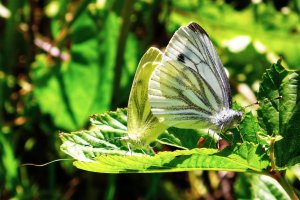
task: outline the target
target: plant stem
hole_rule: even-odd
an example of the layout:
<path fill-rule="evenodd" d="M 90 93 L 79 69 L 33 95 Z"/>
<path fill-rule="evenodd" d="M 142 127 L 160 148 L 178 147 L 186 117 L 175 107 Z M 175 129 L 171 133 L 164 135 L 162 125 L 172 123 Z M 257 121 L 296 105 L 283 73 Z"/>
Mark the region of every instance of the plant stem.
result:
<path fill-rule="evenodd" d="M 117 108 L 119 104 L 120 86 L 122 70 L 123 60 L 125 47 L 126 45 L 127 37 L 129 32 L 130 18 L 131 14 L 133 11 L 134 1 L 132 0 L 127 0 L 124 2 L 124 6 L 122 12 L 122 19 L 123 21 L 120 34 L 119 37 L 118 45 L 115 68 L 114 69 L 114 81 L 112 99 L 111 103 L 111 107 L 113 110 Z"/>
<path fill-rule="evenodd" d="M 21 6 L 21 1 L 8 1 L 7 7 L 10 11 L 13 14 L 6 20 L 4 30 L 1 26 L 1 30 L 3 33 L 1 40 L 3 49 L 3 54 L 1 51 L 0 66 L 0 97 L 1 95 L 0 102 L 0 124 L 3 124 L 5 120 L 5 115 L 4 117 L 5 111 L 4 106 L 5 102 L 9 98 L 11 91 L 11 87 L 8 86 L 6 82 L 7 76 L 13 74 L 14 69 L 16 69 L 16 64 L 18 59 L 17 54 L 18 54 L 17 39 L 16 34 L 17 36 L 17 28 L 19 21 L 19 16 L 17 11 Z"/>
<path fill-rule="evenodd" d="M 113 174 L 109 174 L 111 175 L 108 175 L 108 182 L 104 198 L 105 200 L 109 200 L 114 199 L 116 188 L 116 181 L 117 175 Z"/>
<path fill-rule="evenodd" d="M 271 138 L 270 147 L 270 156 L 269 156 L 271 164 L 271 169 L 273 172 L 276 168 L 275 157 L 274 146 L 275 142 L 275 138 Z"/>

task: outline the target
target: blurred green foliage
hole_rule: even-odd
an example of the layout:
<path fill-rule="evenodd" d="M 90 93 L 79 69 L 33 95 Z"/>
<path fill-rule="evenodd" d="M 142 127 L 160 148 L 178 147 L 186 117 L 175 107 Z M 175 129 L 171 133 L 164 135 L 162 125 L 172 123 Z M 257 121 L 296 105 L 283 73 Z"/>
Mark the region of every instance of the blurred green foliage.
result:
<path fill-rule="evenodd" d="M 66 161 L 39 168 L 30 166 L 20 167 L 22 163 L 42 163 L 63 157 L 59 152 L 59 140 L 57 130 L 70 131 L 81 129 L 87 126 L 88 115 L 102 112 L 119 107 L 126 107 L 131 84 L 139 60 L 149 46 L 165 47 L 172 33 L 180 26 L 194 20 L 203 26 L 214 42 L 225 66 L 229 72 L 232 89 L 238 102 L 246 105 L 254 102 L 253 96 L 257 89 L 256 85 L 266 68 L 280 57 L 289 68 L 300 69 L 299 45 L 300 35 L 300 5 L 299 1 L 268 1 L 208 0 L 198 1 L 152 0 L 126 1 L 102 0 L 60 0 L 38 1 L 0 1 L 0 37 L 0 152 L 1 156 L 0 167 L 0 198 L 5 199 L 11 198 L 22 199 L 69 199 L 78 198 L 135 199 L 139 198 L 152 199 L 194 199 L 204 197 L 211 197 L 217 199 L 228 198 L 235 193 L 244 198 L 248 190 L 242 191 L 249 183 L 240 176 L 233 188 L 229 174 L 223 176 L 217 172 L 194 172 L 160 175 L 121 175 L 116 177 L 77 171 Z M 290 178 L 299 189 L 299 178 L 291 173 Z M 222 189 L 228 186 L 235 190 L 227 196 Z M 241 89 L 240 85 L 247 86 L 250 90 Z M 240 187 L 235 185 L 240 182 Z"/>

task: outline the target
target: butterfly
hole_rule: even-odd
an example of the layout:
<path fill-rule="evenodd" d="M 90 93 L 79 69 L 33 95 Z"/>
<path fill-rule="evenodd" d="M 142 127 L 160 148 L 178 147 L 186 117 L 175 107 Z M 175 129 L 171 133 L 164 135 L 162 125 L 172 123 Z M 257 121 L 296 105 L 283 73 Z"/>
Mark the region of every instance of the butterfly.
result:
<path fill-rule="evenodd" d="M 150 143 L 154 141 L 160 134 L 166 130 L 168 126 L 159 122 L 157 118 L 151 113 L 150 106 L 148 96 L 148 86 L 150 77 L 153 71 L 158 65 L 158 64 L 162 59 L 162 53 L 158 48 L 151 47 L 144 55 L 141 59 L 138 66 L 133 82 L 128 102 L 128 116 L 127 123 L 128 135 L 122 138 L 122 141 L 135 148 L 141 148 L 148 147 Z"/>
<path fill-rule="evenodd" d="M 217 53 L 207 33 L 201 26 L 192 21 L 189 25 L 180 27 L 174 34 L 166 48 L 164 55 L 160 64 L 154 70 L 150 78 L 148 93 L 152 114 L 157 117 L 160 122 L 173 127 L 189 129 L 210 129 L 217 132 L 224 131 L 241 121 L 243 116 L 242 112 L 236 111 L 232 109 L 232 97 L 229 82 L 223 66 Z"/>

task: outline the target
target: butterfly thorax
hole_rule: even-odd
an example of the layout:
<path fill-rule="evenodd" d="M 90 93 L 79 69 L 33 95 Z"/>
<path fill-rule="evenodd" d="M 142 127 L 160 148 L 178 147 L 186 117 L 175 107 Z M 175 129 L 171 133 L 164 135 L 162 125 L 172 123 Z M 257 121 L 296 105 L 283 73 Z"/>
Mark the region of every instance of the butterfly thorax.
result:
<path fill-rule="evenodd" d="M 211 117 L 211 119 L 212 123 L 216 126 L 212 129 L 214 129 L 217 131 L 224 131 L 232 127 L 241 121 L 243 117 L 243 113 L 238 111 L 233 110 L 228 108 L 224 108 L 222 111 L 215 114 Z"/>
<path fill-rule="evenodd" d="M 138 135 L 134 134 L 128 134 L 128 135 L 123 137 L 121 140 L 122 144 L 130 148 L 136 149 L 143 148 L 149 148 L 150 145 L 146 142 L 146 140 L 142 138 Z"/>

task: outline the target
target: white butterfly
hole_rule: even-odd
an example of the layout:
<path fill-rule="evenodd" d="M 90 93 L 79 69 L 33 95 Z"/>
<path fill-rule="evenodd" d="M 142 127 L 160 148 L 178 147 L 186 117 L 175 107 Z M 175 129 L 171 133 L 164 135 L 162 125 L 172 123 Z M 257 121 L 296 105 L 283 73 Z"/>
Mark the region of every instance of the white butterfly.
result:
<path fill-rule="evenodd" d="M 203 28 L 196 23 L 192 22 L 187 26 L 183 26 L 176 31 L 169 43 L 164 54 L 163 60 L 160 65 L 156 67 L 150 78 L 148 94 L 152 113 L 164 124 L 180 128 L 195 129 L 204 129 L 208 128 L 218 132 L 223 131 L 231 127 L 242 119 L 243 115 L 241 112 L 232 110 L 232 97 L 229 82 L 221 62 L 208 35 Z"/>

